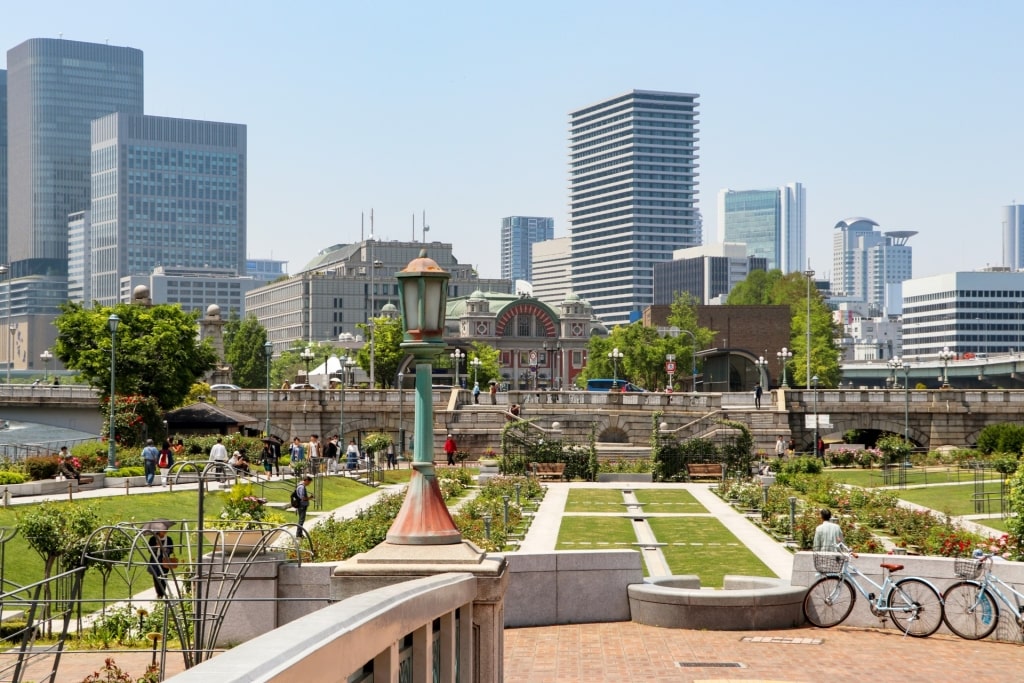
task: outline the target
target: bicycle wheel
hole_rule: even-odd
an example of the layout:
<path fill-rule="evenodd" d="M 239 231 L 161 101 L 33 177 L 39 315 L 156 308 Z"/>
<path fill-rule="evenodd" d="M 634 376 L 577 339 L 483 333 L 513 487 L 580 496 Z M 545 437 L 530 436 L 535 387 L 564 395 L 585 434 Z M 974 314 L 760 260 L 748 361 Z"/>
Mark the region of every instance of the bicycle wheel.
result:
<path fill-rule="evenodd" d="M 934 633 L 942 623 L 943 617 L 942 599 L 937 590 L 922 580 L 914 578 L 906 578 L 897 582 L 887 597 L 888 612 L 896 626 L 906 634 L 915 637 L 927 637 Z"/>
<path fill-rule="evenodd" d="M 950 586 L 944 593 L 944 620 L 948 628 L 959 637 L 970 640 L 980 640 L 991 634 L 998 624 L 999 612 L 998 604 L 994 596 L 987 588 L 983 589 L 980 583 L 973 581 L 960 581 Z"/>
<path fill-rule="evenodd" d="M 853 589 L 849 582 L 840 576 L 825 576 L 812 584 L 808 590 L 803 603 L 803 611 L 807 620 L 815 626 L 825 628 L 834 626 L 844 621 L 852 610 L 856 597 Z"/>

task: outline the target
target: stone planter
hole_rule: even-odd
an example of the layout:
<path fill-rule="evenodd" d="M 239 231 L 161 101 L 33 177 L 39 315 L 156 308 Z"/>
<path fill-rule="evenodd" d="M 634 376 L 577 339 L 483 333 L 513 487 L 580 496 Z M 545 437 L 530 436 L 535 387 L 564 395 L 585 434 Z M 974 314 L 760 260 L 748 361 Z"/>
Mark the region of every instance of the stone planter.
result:
<path fill-rule="evenodd" d="M 500 475 L 499 466 L 499 461 L 496 459 L 483 459 L 479 461 L 479 471 L 477 479 L 478 483 L 482 485 L 492 478 Z"/>
<path fill-rule="evenodd" d="M 230 556 L 250 553 L 258 547 L 266 536 L 266 541 L 262 547 L 270 547 L 280 532 L 278 529 L 252 529 L 242 530 L 221 529 L 217 530 L 204 530 L 204 540 L 211 545 L 213 552 L 220 552 Z"/>

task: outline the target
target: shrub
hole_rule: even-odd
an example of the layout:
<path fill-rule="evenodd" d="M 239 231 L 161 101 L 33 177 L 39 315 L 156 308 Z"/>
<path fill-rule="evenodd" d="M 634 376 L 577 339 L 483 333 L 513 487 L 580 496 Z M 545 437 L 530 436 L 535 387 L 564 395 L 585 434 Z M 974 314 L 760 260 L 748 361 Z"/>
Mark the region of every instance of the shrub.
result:
<path fill-rule="evenodd" d="M 18 472 L 8 471 L 0 471 L 0 485 L 5 485 L 20 484 L 27 481 L 27 475 Z"/>
<path fill-rule="evenodd" d="M 26 473 L 31 480 L 42 480 L 54 478 L 58 472 L 59 460 L 57 456 L 30 456 L 25 459 L 24 465 Z"/>
<path fill-rule="evenodd" d="M 999 423 L 986 426 L 979 433 L 976 443 L 978 451 L 984 454 L 1005 453 L 1020 455 L 1024 446 L 1024 425 L 1005 423 Z"/>

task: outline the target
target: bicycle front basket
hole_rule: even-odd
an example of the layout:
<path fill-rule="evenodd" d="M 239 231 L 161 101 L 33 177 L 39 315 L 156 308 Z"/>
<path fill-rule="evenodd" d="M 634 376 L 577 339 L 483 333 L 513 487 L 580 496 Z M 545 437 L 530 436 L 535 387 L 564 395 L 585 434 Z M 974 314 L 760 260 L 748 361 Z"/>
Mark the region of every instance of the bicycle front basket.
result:
<path fill-rule="evenodd" d="M 817 572 L 825 574 L 833 574 L 840 573 L 846 561 L 846 557 L 840 554 L 831 553 L 815 552 L 813 555 L 814 567 Z"/>
<path fill-rule="evenodd" d="M 954 571 L 957 576 L 966 579 L 975 579 L 980 575 L 983 562 L 974 558 L 955 558 L 954 563 Z"/>

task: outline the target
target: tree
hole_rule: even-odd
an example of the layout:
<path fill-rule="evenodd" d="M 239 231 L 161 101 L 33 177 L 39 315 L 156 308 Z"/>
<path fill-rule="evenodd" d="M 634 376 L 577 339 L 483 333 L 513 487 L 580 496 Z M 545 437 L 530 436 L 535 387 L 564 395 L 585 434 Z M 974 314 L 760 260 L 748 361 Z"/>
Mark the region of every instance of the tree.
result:
<path fill-rule="evenodd" d="M 676 356 L 677 369 L 676 378 L 687 375 L 695 352 L 694 341 L 689 334 L 663 335 L 656 329 L 638 323 L 614 327 L 608 337 L 591 337 L 588 347 L 588 360 L 583 372 L 579 376 L 581 382 L 589 379 L 614 377 L 616 373 L 613 361 L 607 355 L 616 347 L 623 356 L 618 362 L 617 378 L 652 390 L 667 385 L 669 376 L 665 370 L 666 356 L 671 354 Z M 692 296 L 684 294 L 677 297 L 671 306 L 668 321 L 670 326 L 692 333 L 699 348 L 708 348 L 714 337 L 714 332 L 697 324 L 695 302 Z"/>
<path fill-rule="evenodd" d="M 404 336 L 401 319 L 396 317 L 383 316 L 373 319 L 374 327 L 374 379 L 376 384 L 381 387 L 395 385 L 397 381 L 397 372 L 406 353 L 400 346 Z M 365 372 L 369 373 L 370 365 L 369 340 L 361 349 L 357 352 L 356 359 L 359 365 Z M 369 324 L 361 323 L 356 326 L 363 330 L 365 339 L 369 339 Z"/>
<path fill-rule="evenodd" d="M 111 335 L 107 320 L 113 312 L 120 320 L 116 335 L 115 364 L 116 391 L 118 395 L 137 395 L 155 398 L 162 409 L 170 409 L 180 404 L 198 378 L 215 366 L 216 355 L 209 343 L 198 339 L 197 314 L 188 314 L 175 305 L 143 306 L 120 304 L 112 308 L 104 307 L 85 308 L 80 304 L 69 302 L 61 305 L 61 313 L 54 322 L 58 330 L 54 351 L 65 367 L 75 370 L 106 399 L 110 397 Z"/>
<path fill-rule="evenodd" d="M 245 388 L 263 388 L 266 383 L 266 362 L 264 346 L 267 340 L 267 332 L 254 316 L 248 316 L 243 320 L 231 319 L 225 326 L 225 360 L 232 369 L 232 377 L 235 384 Z"/>
<path fill-rule="evenodd" d="M 477 370 L 477 381 L 485 388 L 489 381 L 500 382 L 500 355 L 498 350 L 482 342 L 472 342 L 470 352 L 466 361 L 466 367 L 470 376 L 473 372 L 472 360 L 478 358 L 481 363 Z"/>
<path fill-rule="evenodd" d="M 795 384 L 810 386 L 807 374 L 807 277 L 801 273 L 782 274 L 778 269 L 767 273 L 760 271 L 752 271 L 746 279 L 735 286 L 727 299 L 727 305 L 788 305 L 791 310 L 791 327 L 789 348 L 794 354 L 786 369 Z M 835 340 L 838 330 L 831 313 L 819 290 L 812 285 L 810 291 L 811 319 L 810 323 L 811 333 L 810 374 L 819 378 L 818 385 L 824 387 L 837 387 L 841 379 L 841 372 Z"/>

